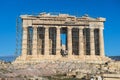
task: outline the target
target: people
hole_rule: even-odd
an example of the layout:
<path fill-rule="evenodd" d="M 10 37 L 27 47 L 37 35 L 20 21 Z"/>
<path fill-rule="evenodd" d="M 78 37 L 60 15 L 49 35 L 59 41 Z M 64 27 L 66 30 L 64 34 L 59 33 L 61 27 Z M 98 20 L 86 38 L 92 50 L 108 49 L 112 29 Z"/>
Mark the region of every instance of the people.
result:
<path fill-rule="evenodd" d="M 68 51 L 66 49 L 64 52 L 65 55 L 68 55 Z"/>
<path fill-rule="evenodd" d="M 67 50 L 65 50 L 61 49 L 61 54 L 62 56 L 66 56 L 67 54 Z"/>
<path fill-rule="evenodd" d="M 98 80 L 102 80 L 102 77 L 100 76 L 98 76 Z"/>
<path fill-rule="evenodd" d="M 94 80 L 94 77 L 91 77 L 90 80 Z"/>

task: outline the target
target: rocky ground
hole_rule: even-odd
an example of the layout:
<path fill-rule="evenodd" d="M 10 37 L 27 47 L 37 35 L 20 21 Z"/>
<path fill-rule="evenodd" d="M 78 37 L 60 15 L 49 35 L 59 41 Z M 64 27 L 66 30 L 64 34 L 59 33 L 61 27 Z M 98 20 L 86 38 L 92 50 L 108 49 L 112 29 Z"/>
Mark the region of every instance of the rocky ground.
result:
<path fill-rule="evenodd" d="M 65 62 L 61 61 L 47 61 L 45 60 L 38 63 L 34 64 L 16 64 L 6 63 L 1 61 L 0 64 L 0 77 L 3 78 L 16 78 L 15 80 L 17 80 L 17 78 L 21 78 L 20 80 L 22 80 L 22 78 L 34 78 L 32 77 L 36 78 L 40 78 L 38 79 L 41 80 L 41 75 L 44 79 L 42 80 L 47 80 L 49 78 L 54 78 L 58 80 L 59 79 L 60 79 L 59 75 L 60 77 L 62 74 L 62 77 L 61 78 L 64 78 L 68 79 L 66 78 L 72 78 L 77 77 L 76 79 L 78 78 L 82 78 L 89 74 L 92 75 L 96 74 L 109 73 L 113 73 L 120 74 L 120 63 L 118 60 L 117 62 L 115 61 L 108 62 L 104 64 L 96 64 L 77 61 L 69 61 Z M 62 80 L 64 79 L 61 79 Z"/>

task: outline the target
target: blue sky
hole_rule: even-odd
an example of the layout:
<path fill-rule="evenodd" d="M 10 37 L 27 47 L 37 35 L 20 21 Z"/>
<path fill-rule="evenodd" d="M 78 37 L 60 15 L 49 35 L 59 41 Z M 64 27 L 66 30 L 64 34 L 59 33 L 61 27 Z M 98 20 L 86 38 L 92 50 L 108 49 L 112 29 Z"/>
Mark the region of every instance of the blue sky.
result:
<path fill-rule="evenodd" d="M 16 45 L 15 47 L 16 41 L 16 18 L 20 16 L 22 14 L 37 14 L 41 12 L 52 12 L 68 13 L 72 15 L 81 16 L 85 14 L 89 14 L 89 16 L 94 17 L 105 17 L 106 19 L 104 33 L 105 47 L 105 51 L 106 55 L 110 56 L 114 55 L 112 56 L 120 55 L 120 0 L 1 0 L 0 3 L 0 56 L 9 55 L 13 55 L 15 52 Z"/>

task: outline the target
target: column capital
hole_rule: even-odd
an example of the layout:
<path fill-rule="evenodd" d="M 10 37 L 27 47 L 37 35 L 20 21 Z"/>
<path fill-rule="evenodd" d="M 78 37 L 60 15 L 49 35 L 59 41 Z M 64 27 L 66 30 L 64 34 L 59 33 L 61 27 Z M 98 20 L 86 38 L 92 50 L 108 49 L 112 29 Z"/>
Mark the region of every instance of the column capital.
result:
<path fill-rule="evenodd" d="M 94 32 L 94 29 L 96 28 L 90 28 L 90 32 Z"/>
<path fill-rule="evenodd" d="M 26 31 L 27 31 L 28 27 L 23 27 L 23 30 Z"/>
<path fill-rule="evenodd" d="M 71 30 L 73 28 L 71 27 L 67 27 L 68 30 Z"/>
<path fill-rule="evenodd" d="M 44 27 L 45 29 L 49 29 L 49 27 Z"/>
<path fill-rule="evenodd" d="M 34 27 L 38 27 L 38 25 L 31 25 Z"/>
<path fill-rule="evenodd" d="M 79 28 L 79 31 L 81 31 L 85 28 Z"/>
<path fill-rule="evenodd" d="M 100 29 L 99 27 L 99 30 L 103 30 L 105 29 L 101 27 Z"/>
<path fill-rule="evenodd" d="M 103 27 L 99 27 L 100 31 L 101 30 L 105 29 Z"/>
<path fill-rule="evenodd" d="M 37 27 L 33 27 L 34 30 L 37 30 Z"/>
<path fill-rule="evenodd" d="M 22 27 L 26 27 L 27 29 L 28 25 L 24 25 L 23 23 Z"/>
<path fill-rule="evenodd" d="M 60 29 L 62 27 L 58 26 L 54 26 L 57 28 L 55 29 Z"/>
<path fill-rule="evenodd" d="M 78 28 L 80 29 L 78 30 L 81 30 L 85 28 L 82 26 Z"/>
<path fill-rule="evenodd" d="M 95 29 L 95 27 L 90 27 L 90 29 Z"/>

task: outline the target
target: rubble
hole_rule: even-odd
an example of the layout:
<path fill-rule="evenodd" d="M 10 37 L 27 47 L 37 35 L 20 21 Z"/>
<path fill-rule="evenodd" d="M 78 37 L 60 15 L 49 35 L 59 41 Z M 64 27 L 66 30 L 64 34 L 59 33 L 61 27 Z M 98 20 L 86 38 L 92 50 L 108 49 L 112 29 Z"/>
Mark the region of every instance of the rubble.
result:
<path fill-rule="evenodd" d="M 120 74 L 120 67 L 119 62 L 120 64 L 119 60 L 118 62 L 110 62 L 106 64 L 102 64 L 88 63 L 76 61 L 65 61 L 67 62 L 59 61 L 50 61 L 44 60 L 46 61 L 40 61 L 39 63 L 33 64 L 18 64 L 2 63 L 0 66 L 0 77 L 3 78 L 7 78 L 5 77 L 10 78 L 25 78 L 36 77 L 34 76 L 39 77 L 51 76 L 55 75 L 64 74 L 67 76 L 71 77 L 72 76 L 76 76 L 74 77 L 80 78 L 84 77 L 89 74 L 89 75 L 104 74 L 109 73 Z"/>

